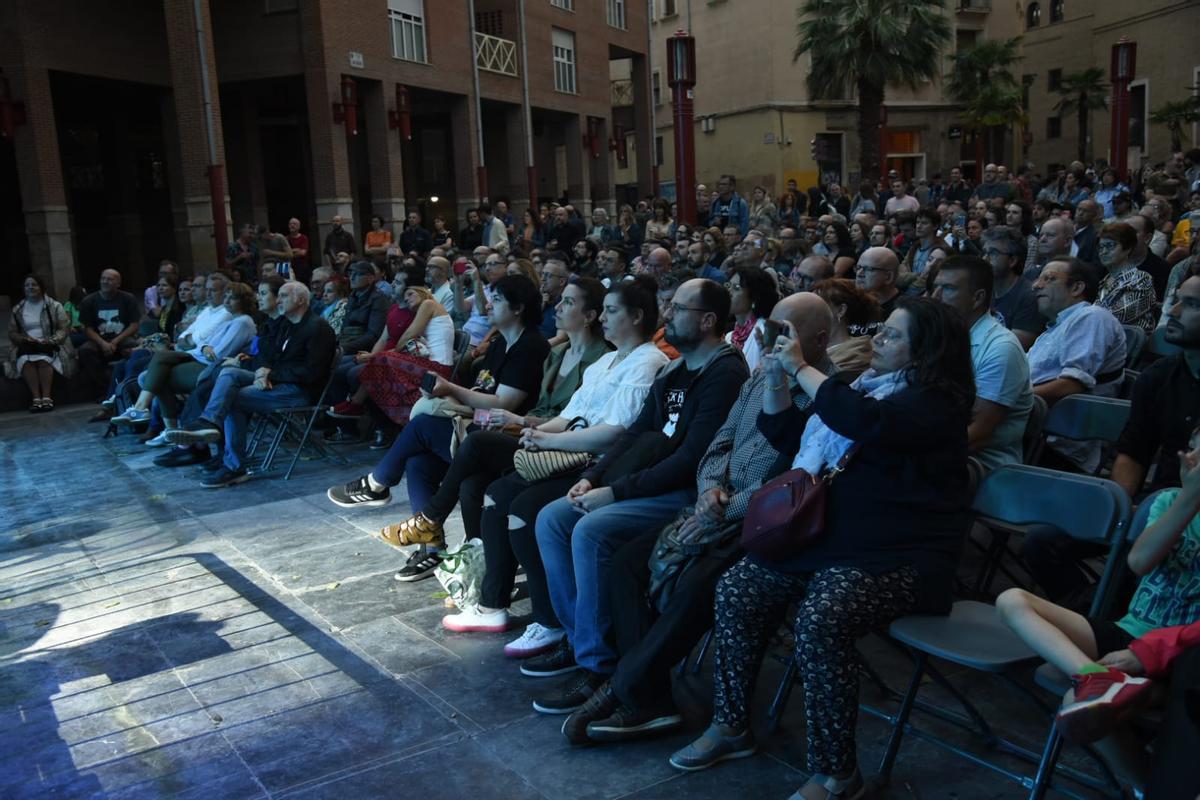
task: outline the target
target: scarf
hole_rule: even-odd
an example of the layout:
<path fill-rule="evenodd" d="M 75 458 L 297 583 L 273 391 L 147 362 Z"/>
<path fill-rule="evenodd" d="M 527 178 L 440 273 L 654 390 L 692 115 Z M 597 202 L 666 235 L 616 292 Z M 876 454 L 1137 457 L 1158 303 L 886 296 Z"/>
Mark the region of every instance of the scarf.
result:
<path fill-rule="evenodd" d="M 854 443 L 854 441 L 833 431 L 814 413 L 809 419 L 803 433 L 799 450 L 792 463 L 792 469 L 802 468 L 811 475 L 818 476 L 828 468 L 834 468 Z M 879 375 L 874 369 L 869 369 L 851 384 L 851 388 L 864 393 L 869 397 L 878 400 L 885 398 L 908 386 L 904 370 Z"/>
<path fill-rule="evenodd" d="M 747 318 L 745 322 L 735 326 L 731 334 L 731 343 L 740 351 L 744 351 L 745 345 L 751 334 L 758 320 L 752 313 Z"/>

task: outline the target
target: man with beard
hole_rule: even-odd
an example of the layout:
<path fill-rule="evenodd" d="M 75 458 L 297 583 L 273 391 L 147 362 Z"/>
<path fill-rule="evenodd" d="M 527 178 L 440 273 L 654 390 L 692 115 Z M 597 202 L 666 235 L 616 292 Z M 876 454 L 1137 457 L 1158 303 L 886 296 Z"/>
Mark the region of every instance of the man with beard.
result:
<path fill-rule="evenodd" d="M 732 300 L 724 288 L 711 280 L 693 279 L 680 286 L 666 312 L 666 339 L 682 356 L 665 368 L 655 381 L 637 419 L 564 497 L 546 506 L 537 517 L 536 531 L 554 609 L 568 634 L 558 649 L 524 663 L 522 673 L 541 678 L 579 670 L 563 685 L 537 697 L 534 709 L 546 714 L 569 714 L 579 707 L 614 673 L 617 656 L 609 643 L 611 624 L 609 568 L 615 551 L 650 528 L 662 526 L 696 502 L 696 469 L 717 431 L 723 423 L 749 374 L 743 357 L 722 339 Z M 618 475 L 611 471 L 615 462 L 626 468 Z M 636 466 L 629 461 L 643 454 Z"/>
<path fill-rule="evenodd" d="M 323 252 L 328 262 L 332 265 L 337 265 L 337 257 L 339 253 L 346 253 L 352 256 L 356 255 L 358 251 L 357 244 L 353 235 L 343 227 L 343 218 L 339 215 L 335 215 L 332 219 L 332 229 L 326 237 Z"/>

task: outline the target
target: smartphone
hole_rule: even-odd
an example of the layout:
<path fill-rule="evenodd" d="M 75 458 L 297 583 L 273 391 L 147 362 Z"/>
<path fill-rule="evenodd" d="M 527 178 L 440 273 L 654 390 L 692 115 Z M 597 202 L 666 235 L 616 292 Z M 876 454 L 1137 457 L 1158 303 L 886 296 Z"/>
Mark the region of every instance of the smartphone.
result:
<path fill-rule="evenodd" d="M 953 221 L 953 227 L 957 227 L 960 228 L 965 226 L 967 219 L 967 215 L 964 213 L 959 213 L 954 216 Z"/>
<path fill-rule="evenodd" d="M 491 409 L 476 409 L 473 416 L 473 421 L 475 425 L 481 428 L 489 428 L 492 414 Z"/>
<path fill-rule="evenodd" d="M 765 352 L 770 352 L 774 347 L 779 336 L 783 331 L 783 326 L 778 322 L 766 318 L 763 323 L 763 347 Z"/>
<path fill-rule="evenodd" d="M 433 372 L 426 372 L 422 379 L 421 385 L 421 389 L 427 393 L 432 394 L 437 382 L 438 375 Z"/>

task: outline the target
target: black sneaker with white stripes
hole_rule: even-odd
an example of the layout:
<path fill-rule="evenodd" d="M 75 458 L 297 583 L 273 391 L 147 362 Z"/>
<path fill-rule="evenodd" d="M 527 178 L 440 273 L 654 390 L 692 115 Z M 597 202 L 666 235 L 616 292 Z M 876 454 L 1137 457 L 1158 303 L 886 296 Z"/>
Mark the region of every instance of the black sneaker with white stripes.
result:
<path fill-rule="evenodd" d="M 432 576 L 434 571 L 444 558 L 439 551 L 423 551 L 419 549 L 410 555 L 404 567 L 394 576 L 395 580 L 403 582 L 415 582 Z"/>
<path fill-rule="evenodd" d="M 336 505 L 346 508 L 365 508 L 382 506 L 391 502 L 391 496 L 390 489 L 386 487 L 381 491 L 376 491 L 371 488 L 368 476 L 364 476 L 342 486 L 331 487 L 327 491 L 327 497 Z"/>

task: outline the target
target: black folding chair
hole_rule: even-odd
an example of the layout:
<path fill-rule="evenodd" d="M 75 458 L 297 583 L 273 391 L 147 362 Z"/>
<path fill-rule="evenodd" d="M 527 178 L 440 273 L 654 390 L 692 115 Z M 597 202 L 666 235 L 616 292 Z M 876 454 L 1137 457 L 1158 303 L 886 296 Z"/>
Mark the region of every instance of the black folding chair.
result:
<path fill-rule="evenodd" d="M 1038 661 L 1038 656 L 1001 621 L 994 605 L 973 601 L 958 601 L 948 616 L 909 615 L 890 624 L 887 637 L 907 648 L 915 667 L 895 714 L 864 705 L 861 709 L 888 722 L 892 731 L 879 771 L 885 781 L 890 777 L 904 734 L 918 737 L 1021 784 L 1038 796 L 1039 777 L 1022 774 L 910 723 L 914 708 L 982 735 L 989 747 L 1041 766 L 1047 756 L 1001 736 L 964 693 L 951 684 L 931 660 L 935 658 L 965 668 L 994 675 L 1043 712 L 1051 715 L 1054 709 L 1016 678 L 1015 671 Z M 972 507 L 989 526 L 1045 524 L 1077 540 L 1108 544 L 1110 555 L 1090 612 L 1098 616 L 1108 609 L 1118 579 L 1130 516 L 1129 498 L 1118 485 L 1105 479 L 1021 465 L 1003 467 L 993 472 L 979 489 Z M 1085 749 L 1101 770 L 1102 780 L 1074 768 L 1060 767 L 1058 773 L 1076 783 L 1120 797 L 1120 788 L 1107 765 L 1093 752 Z M 959 713 L 917 701 L 924 677 L 928 676 L 953 696 L 965 713 Z M 1083 797 L 1059 783 L 1053 788 L 1068 796 Z M 1041 776 L 1041 792 L 1051 785 L 1051 774 Z"/>
<path fill-rule="evenodd" d="M 335 368 L 341 358 L 342 352 L 340 347 L 335 347 L 334 353 L 322 391 L 314 404 L 274 408 L 264 415 L 256 434 L 252 452 L 267 427 L 274 422 L 275 431 L 262 462 L 255 471 L 260 474 L 269 472 L 285 437 L 290 434 L 298 441 L 290 463 L 283 479 L 288 481 L 306 445 L 316 452 L 316 457 L 341 465 L 348 463 L 329 448 L 319 436 L 315 437 L 310 435 L 318 415 L 324 412 L 326 397 L 333 379 Z"/>

